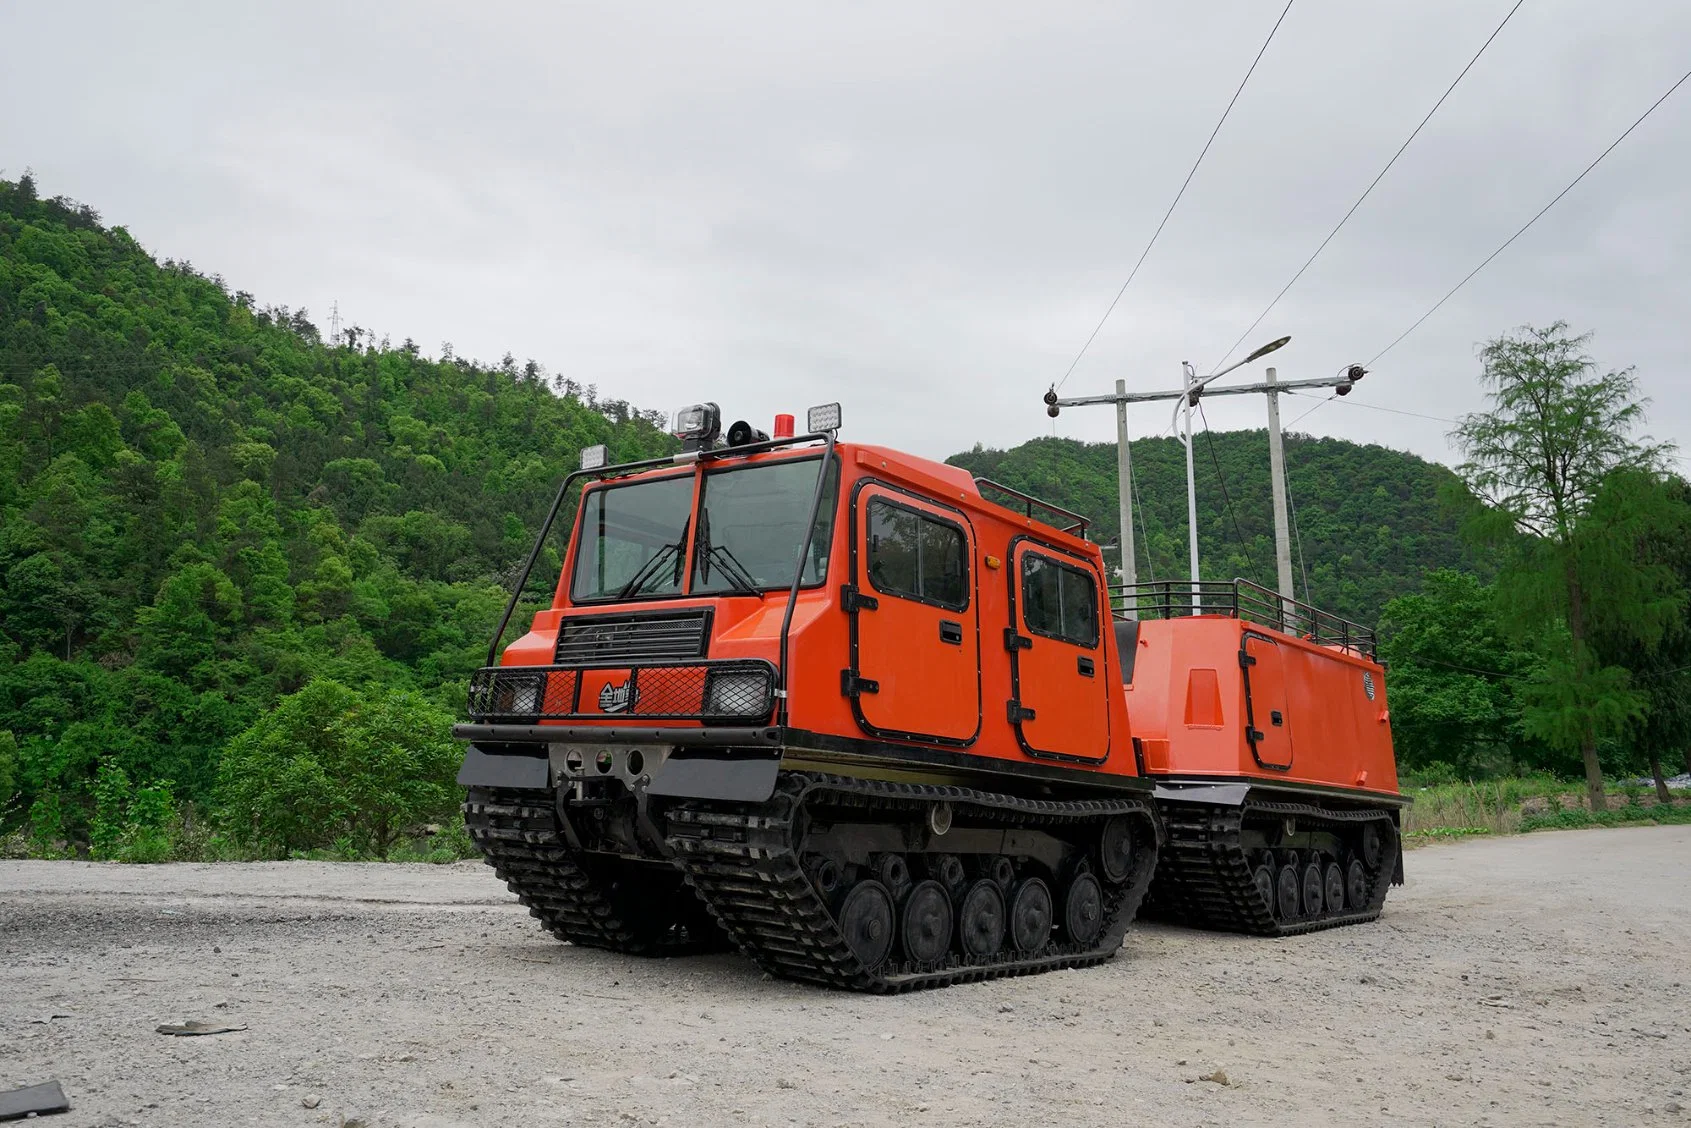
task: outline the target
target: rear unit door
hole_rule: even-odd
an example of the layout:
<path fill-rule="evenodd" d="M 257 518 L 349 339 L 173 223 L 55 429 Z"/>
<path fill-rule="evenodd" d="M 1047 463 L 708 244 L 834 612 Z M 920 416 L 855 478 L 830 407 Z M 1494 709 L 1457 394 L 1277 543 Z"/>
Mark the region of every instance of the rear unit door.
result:
<path fill-rule="evenodd" d="M 862 728 L 877 736 L 966 745 L 977 736 L 980 725 L 979 641 L 969 565 L 974 553 L 973 531 L 959 514 L 875 484 L 860 490 L 855 503 L 854 594 L 845 600 L 852 616 L 852 665 L 842 680 Z"/>
<path fill-rule="evenodd" d="M 1087 561 L 1025 539 L 1014 546 L 1010 571 L 1012 626 L 1005 639 L 1012 652 L 1012 696 L 1007 709 L 1025 754 L 1102 763 L 1110 751 L 1110 694 L 1123 692 L 1118 680 L 1113 686 L 1105 664 L 1103 605 L 1097 573 Z"/>
<path fill-rule="evenodd" d="M 1293 732 L 1287 705 L 1287 692 L 1284 657 L 1277 642 L 1262 636 L 1245 631 L 1241 654 L 1245 685 L 1247 739 L 1260 766 L 1277 770 L 1290 769 L 1293 758 Z"/>

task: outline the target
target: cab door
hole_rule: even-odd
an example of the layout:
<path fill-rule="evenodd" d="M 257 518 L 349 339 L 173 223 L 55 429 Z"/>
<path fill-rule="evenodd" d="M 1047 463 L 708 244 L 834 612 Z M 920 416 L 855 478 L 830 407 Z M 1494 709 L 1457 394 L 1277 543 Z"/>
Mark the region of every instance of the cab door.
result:
<path fill-rule="evenodd" d="M 1243 637 L 1240 659 L 1244 675 L 1246 702 L 1246 736 L 1259 766 L 1276 770 L 1289 770 L 1293 759 L 1293 735 L 1289 711 L 1284 658 L 1278 643 L 1268 638 L 1246 631 Z"/>
<path fill-rule="evenodd" d="M 979 637 L 968 565 L 974 554 L 973 531 L 959 514 L 875 484 L 860 490 L 854 505 L 853 583 L 844 601 L 852 617 L 852 666 L 842 674 L 842 688 L 851 699 L 860 726 L 873 735 L 962 745 L 973 741 L 980 727 Z"/>
<path fill-rule="evenodd" d="M 1121 692 L 1106 670 L 1099 577 L 1087 561 L 1024 538 L 1014 546 L 1010 573 L 1013 626 L 1005 641 L 1012 652 L 1012 695 L 1007 708 L 1023 751 L 1031 756 L 1103 762 L 1110 750 L 1110 692 Z"/>

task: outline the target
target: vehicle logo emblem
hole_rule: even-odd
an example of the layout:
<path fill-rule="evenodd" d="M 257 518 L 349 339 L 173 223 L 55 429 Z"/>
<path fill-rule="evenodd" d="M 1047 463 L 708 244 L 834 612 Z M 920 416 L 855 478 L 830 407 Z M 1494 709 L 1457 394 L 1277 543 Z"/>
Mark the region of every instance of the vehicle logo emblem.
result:
<path fill-rule="evenodd" d="M 603 713 L 621 713 L 631 710 L 639 697 L 631 675 L 623 684 L 617 685 L 607 682 L 601 689 L 598 696 L 598 704 Z"/>

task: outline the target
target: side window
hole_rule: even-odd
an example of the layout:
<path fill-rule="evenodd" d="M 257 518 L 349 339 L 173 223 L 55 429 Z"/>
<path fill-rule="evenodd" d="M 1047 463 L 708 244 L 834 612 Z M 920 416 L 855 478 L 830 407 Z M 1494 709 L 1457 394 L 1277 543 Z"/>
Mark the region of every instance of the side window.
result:
<path fill-rule="evenodd" d="M 1097 646 L 1099 636 L 1099 619 L 1097 593 L 1093 577 L 1086 571 L 1034 553 L 1027 553 L 1022 556 L 1022 594 L 1026 627 L 1033 633 L 1090 648 Z"/>
<path fill-rule="evenodd" d="M 916 599 L 956 610 L 968 606 L 968 580 L 964 533 L 956 525 L 877 498 L 871 498 L 867 508 L 867 572 L 872 585 L 882 593 Z"/>

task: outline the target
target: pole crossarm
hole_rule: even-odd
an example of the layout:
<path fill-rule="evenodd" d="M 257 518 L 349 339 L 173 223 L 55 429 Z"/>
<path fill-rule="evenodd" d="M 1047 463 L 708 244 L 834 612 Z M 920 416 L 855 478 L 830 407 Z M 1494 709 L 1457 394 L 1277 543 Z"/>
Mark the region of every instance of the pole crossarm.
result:
<path fill-rule="evenodd" d="M 1201 393 L 1202 397 L 1247 394 L 1267 394 L 1270 390 L 1281 392 L 1327 387 L 1337 387 L 1353 383 L 1346 374 L 1328 377 L 1286 381 L 1271 385 L 1267 383 L 1204 388 Z M 1187 394 L 1183 388 L 1165 391 L 1141 392 L 1057 399 L 1056 406 L 1065 407 L 1108 405 L 1174 400 L 1178 400 Z"/>

